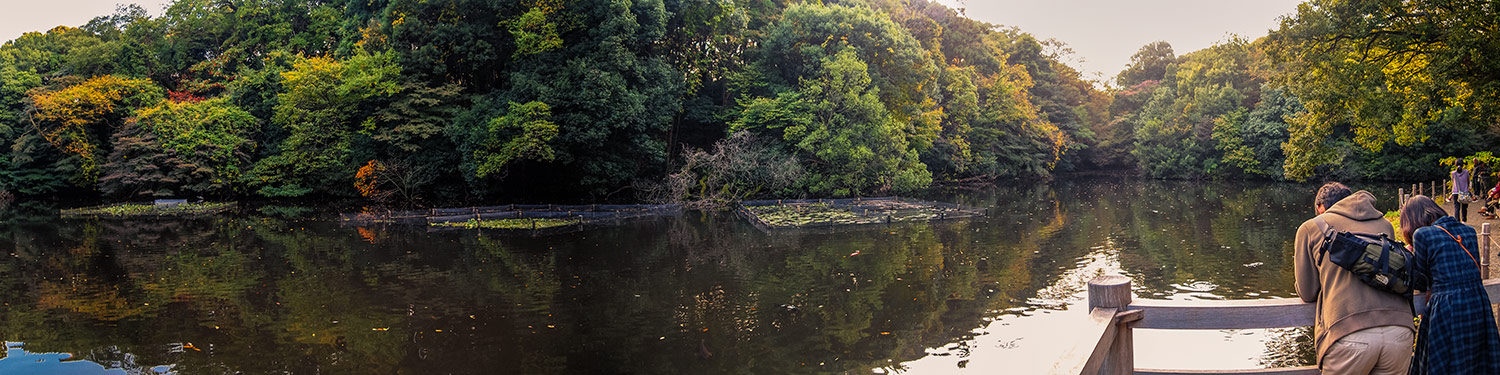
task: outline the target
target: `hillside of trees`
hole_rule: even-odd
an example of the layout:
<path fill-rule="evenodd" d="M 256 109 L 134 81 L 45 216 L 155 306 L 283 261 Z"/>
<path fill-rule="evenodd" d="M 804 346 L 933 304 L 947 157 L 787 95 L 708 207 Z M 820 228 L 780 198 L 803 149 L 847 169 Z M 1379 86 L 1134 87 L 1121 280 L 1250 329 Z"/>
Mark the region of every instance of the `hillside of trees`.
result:
<path fill-rule="evenodd" d="M 957 10 L 925 0 L 578 0 L 177 0 L 157 18 L 139 7 L 125 7 L 82 25 L 26 34 L 0 47 L 0 201 L 14 197 L 98 197 L 116 201 L 168 196 L 222 198 L 362 197 L 389 203 L 498 200 L 623 200 L 725 202 L 752 196 L 865 196 L 910 192 L 938 185 L 1038 178 L 1085 170 L 1131 170 L 1152 178 L 1397 179 L 1443 175 L 1438 159 L 1485 149 L 1494 139 L 1500 81 L 1500 42 L 1483 36 L 1498 31 L 1491 3 L 1415 1 L 1380 3 L 1316 0 L 1304 4 L 1264 38 L 1232 40 L 1179 56 L 1163 41 L 1144 46 L 1110 83 L 1093 82 L 1065 64 L 1066 44 L 964 17 Z"/>

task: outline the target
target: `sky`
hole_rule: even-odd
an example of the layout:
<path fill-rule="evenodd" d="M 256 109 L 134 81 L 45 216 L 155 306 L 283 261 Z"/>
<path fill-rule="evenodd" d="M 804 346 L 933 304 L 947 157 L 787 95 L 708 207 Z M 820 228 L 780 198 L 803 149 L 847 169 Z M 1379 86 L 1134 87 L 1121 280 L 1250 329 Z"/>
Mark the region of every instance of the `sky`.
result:
<path fill-rule="evenodd" d="M 981 0 L 937 0 L 953 8 L 963 8 L 966 16 L 980 21 L 1016 27 L 1043 40 L 1053 38 L 1066 43 L 1075 53 L 1069 64 L 1083 72 L 1086 78 L 1112 81 L 1114 76 L 1124 69 L 1139 48 L 1153 41 L 1162 40 L 1171 44 L 1176 54 L 1180 55 L 1209 47 L 1235 34 L 1252 40 L 1266 35 L 1270 29 L 1278 27 L 1280 17 L 1294 12 L 1300 0 Z"/>
<path fill-rule="evenodd" d="M 113 14 L 117 4 L 139 4 L 154 16 L 160 16 L 164 7 L 171 0 L 0 0 L 0 42 L 13 40 L 27 32 L 36 31 L 44 32 L 54 27 L 61 25 L 76 27 L 84 24 L 95 17 Z"/>

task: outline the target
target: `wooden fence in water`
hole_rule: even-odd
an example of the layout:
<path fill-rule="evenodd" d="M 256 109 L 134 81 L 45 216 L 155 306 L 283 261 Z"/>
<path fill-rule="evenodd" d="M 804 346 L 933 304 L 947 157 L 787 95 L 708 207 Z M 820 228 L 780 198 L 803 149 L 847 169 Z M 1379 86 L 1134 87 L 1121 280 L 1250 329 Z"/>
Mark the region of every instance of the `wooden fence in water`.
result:
<path fill-rule="evenodd" d="M 1050 373 L 1056 375 L 1114 375 L 1137 374 L 1145 375 L 1196 374 L 1317 375 L 1321 371 L 1315 366 L 1261 369 L 1227 370 L 1173 370 L 1136 368 L 1134 364 L 1133 329 L 1189 329 L 1193 330 L 1260 329 L 1312 326 L 1316 315 L 1315 304 L 1303 302 L 1300 298 L 1285 298 L 1253 300 L 1201 301 L 1133 300 L 1131 292 L 1131 279 L 1123 276 L 1099 276 L 1088 282 L 1089 315 L 1084 332 L 1058 360 Z M 1481 229 L 1481 272 L 1490 301 L 1500 301 L 1500 278 L 1488 279 L 1489 260 L 1494 246 L 1490 236 L 1490 225 L 1486 222 Z"/>

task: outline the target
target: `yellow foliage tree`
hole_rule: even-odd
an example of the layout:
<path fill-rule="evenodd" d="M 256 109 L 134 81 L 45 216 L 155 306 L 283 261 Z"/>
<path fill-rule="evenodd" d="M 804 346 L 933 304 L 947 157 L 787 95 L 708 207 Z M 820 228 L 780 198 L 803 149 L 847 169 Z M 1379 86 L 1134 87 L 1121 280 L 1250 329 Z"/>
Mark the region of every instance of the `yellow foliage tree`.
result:
<path fill-rule="evenodd" d="M 47 141 L 65 153 L 79 158 L 79 175 L 74 177 L 74 182 L 82 186 L 92 186 L 98 175 L 99 157 L 109 131 L 123 123 L 124 119 L 137 108 L 154 104 L 163 98 L 163 90 L 150 80 L 107 75 L 95 77 L 54 91 L 42 91 L 31 94 L 30 98 L 34 110 L 31 114 L 32 125 Z"/>

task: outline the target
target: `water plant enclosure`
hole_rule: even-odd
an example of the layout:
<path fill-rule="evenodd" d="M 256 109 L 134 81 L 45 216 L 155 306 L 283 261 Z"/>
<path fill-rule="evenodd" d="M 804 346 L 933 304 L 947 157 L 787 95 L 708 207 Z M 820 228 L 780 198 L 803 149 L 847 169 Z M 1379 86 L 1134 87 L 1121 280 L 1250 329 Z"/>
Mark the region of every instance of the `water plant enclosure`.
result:
<path fill-rule="evenodd" d="M 218 203 L 214 202 L 188 203 L 184 200 L 168 200 L 164 199 L 153 202 L 135 203 L 120 203 L 60 210 L 61 217 L 126 217 L 165 216 L 190 217 L 214 214 L 230 210 L 237 206 L 233 203 Z"/>
<path fill-rule="evenodd" d="M 939 220 L 985 216 L 982 209 L 948 203 L 914 200 L 895 197 L 873 198 L 743 201 L 737 212 L 759 228 L 765 230 L 774 229 L 807 228 Z"/>
<path fill-rule="evenodd" d="M 408 211 L 363 212 L 352 214 L 341 214 L 342 221 L 346 223 L 364 224 L 373 223 L 418 224 L 426 225 L 429 231 L 479 229 L 519 235 L 540 236 L 581 231 L 590 227 L 615 225 L 630 219 L 679 215 L 683 209 L 678 205 L 514 205 L 456 208 L 439 208 L 426 210 Z"/>

